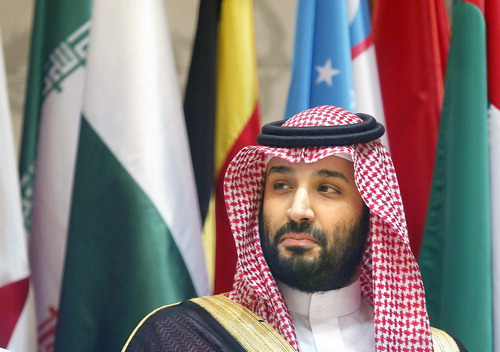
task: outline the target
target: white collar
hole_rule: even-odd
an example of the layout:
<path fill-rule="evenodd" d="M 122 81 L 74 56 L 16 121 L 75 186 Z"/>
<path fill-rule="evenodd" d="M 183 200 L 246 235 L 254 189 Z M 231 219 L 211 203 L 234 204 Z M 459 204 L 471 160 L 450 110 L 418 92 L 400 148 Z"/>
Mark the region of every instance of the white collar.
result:
<path fill-rule="evenodd" d="M 279 281 L 278 284 L 279 288 L 285 300 L 290 312 L 309 316 L 311 307 L 318 304 L 328 309 L 328 316 L 333 317 L 340 317 L 351 313 L 359 309 L 361 305 L 361 292 L 360 281 L 359 279 L 350 285 L 340 289 L 314 293 L 306 293 L 293 288 Z"/>

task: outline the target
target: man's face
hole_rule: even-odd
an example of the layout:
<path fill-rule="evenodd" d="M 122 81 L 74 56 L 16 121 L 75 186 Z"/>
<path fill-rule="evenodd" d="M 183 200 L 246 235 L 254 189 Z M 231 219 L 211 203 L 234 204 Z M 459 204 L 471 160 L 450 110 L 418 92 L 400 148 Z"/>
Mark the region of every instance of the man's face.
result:
<path fill-rule="evenodd" d="M 260 219 L 260 234 L 264 255 L 275 278 L 291 286 L 306 292 L 324 291 L 345 287 L 356 279 L 365 245 L 369 225 L 368 212 L 354 182 L 354 172 L 352 162 L 336 156 L 331 156 L 311 164 L 302 163 L 294 164 L 275 157 L 268 163 L 263 203 Z"/>

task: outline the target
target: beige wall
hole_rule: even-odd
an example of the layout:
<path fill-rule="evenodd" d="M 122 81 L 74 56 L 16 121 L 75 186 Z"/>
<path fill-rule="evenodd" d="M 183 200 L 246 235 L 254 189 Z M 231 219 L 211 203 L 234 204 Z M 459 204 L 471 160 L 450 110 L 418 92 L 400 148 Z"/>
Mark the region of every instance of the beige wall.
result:
<path fill-rule="evenodd" d="M 296 0 L 254 0 L 258 65 L 261 109 L 264 122 L 279 119 L 283 116 L 289 80 L 289 68 L 293 42 L 295 20 Z M 34 0 L 0 0 L 0 27 L 2 34 L 7 74 L 9 94 L 15 137 L 18 144 L 21 131 L 25 89 Z M 173 43 L 180 85 L 183 93 L 190 59 L 193 39 L 197 20 L 199 0 L 166 0 L 167 10 Z"/>
<path fill-rule="evenodd" d="M 0 28 L 2 36 L 4 56 L 7 74 L 7 80 L 9 97 L 14 130 L 16 141 L 19 142 L 20 131 L 22 123 L 22 111 L 23 107 L 29 48 L 29 42 L 31 27 L 32 11 L 34 0 L 0 0 Z"/>

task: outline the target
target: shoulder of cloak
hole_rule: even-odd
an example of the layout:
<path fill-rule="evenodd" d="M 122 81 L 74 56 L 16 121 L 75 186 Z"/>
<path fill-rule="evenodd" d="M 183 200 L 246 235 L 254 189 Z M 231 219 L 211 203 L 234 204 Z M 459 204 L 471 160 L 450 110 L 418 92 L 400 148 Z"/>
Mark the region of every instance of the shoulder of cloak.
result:
<path fill-rule="evenodd" d="M 222 295 L 202 297 L 158 308 L 145 317 L 134 330 L 121 352 L 189 351 L 264 351 L 268 350 L 277 351 L 295 351 L 292 347 L 264 320 L 246 308 Z"/>
<path fill-rule="evenodd" d="M 191 301 L 185 301 L 175 304 L 162 307 L 155 310 L 145 317 L 134 330 L 122 350 L 122 352 L 191 351 L 245 351 L 235 338 L 230 335 L 209 313 L 198 305 Z"/>
<path fill-rule="evenodd" d="M 433 342 L 434 352 L 467 352 L 467 349 L 462 345 L 460 341 L 455 338 L 444 331 L 433 327 L 431 327 L 432 337 Z"/>

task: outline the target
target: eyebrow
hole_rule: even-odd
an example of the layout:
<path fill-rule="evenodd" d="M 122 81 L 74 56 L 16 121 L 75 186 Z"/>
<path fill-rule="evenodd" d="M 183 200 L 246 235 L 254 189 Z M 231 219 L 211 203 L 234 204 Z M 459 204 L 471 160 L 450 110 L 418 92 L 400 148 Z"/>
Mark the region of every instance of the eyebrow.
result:
<path fill-rule="evenodd" d="M 342 172 L 338 171 L 334 171 L 327 169 L 322 169 L 315 172 L 315 176 L 324 177 L 340 178 L 348 183 L 349 183 L 349 180 L 348 179 Z"/>
<path fill-rule="evenodd" d="M 268 174 L 276 173 L 283 174 L 291 174 L 295 172 L 291 167 L 285 166 L 272 166 L 269 170 Z"/>
<path fill-rule="evenodd" d="M 350 182 L 346 176 L 341 172 L 339 171 L 335 171 L 327 169 L 322 169 L 315 172 L 314 175 L 318 177 L 337 178 L 339 178 L 343 180 L 348 183 Z M 281 174 L 292 174 L 296 172 L 293 168 L 286 166 L 272 166 L 269 170 L 268 174 L 276 173 Z"/>

